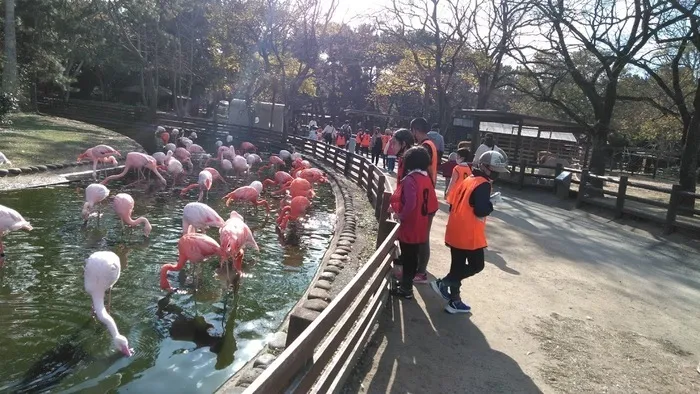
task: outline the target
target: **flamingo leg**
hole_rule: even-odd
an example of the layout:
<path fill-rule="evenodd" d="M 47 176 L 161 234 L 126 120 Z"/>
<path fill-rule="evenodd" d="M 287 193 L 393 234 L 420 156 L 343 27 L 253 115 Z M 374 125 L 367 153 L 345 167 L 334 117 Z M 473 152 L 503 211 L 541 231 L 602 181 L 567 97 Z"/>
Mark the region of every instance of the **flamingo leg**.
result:
<path fill-rule="evenodd" d="M 108 290 L 108 299 L 107 308 L 106 308 L 108 313 L 110 312 L 111 306 L 111 292 L 112 288 L 110 287 Z"/>

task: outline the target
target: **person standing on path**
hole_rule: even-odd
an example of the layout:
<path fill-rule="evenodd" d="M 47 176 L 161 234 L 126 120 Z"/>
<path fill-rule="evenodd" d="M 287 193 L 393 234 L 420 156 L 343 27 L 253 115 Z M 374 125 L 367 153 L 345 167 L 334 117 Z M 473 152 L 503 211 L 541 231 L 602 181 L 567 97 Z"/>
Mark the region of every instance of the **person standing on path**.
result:
<path fill-rule="evenodd" d="M 379 159 L 382 154 L 382 138 L 381 133 L 379 128 L 375 128 L 374 133 L 372 137 L 371 144 L 371 157 L 372 163 L 376 166 L 378 166 Z"/>
<path fill-rule="evenodd" d="M 369 148 L 371 143 L 372 137 L 371 130 L 368 130 L 367 132 L 362 135 L 361 144 L 362 153 L 368 157 L 370 156 Z"/>
<path fill-rule="evenodd" d="M 410 128 L 415 140 L 425 149 L 427 150 L 430 158 L 430 165 L 428 171 L 434 186 L 436 186 L 438 169 L 438 155 L 436 146 L 428 137 L 429 126 L 427 120 L 423 118 L 416 118 L 411 121 Z M 430 246 L 429 239 L 419 248 L 419 261 L 418 268 L 414 283 L 421 284 L 428 283 L 427 272 L 427 267 L 430 256 Z M 429 217 L 428 235 L 431 230 L 433 215 Z"/>
<path fill-rule="evenodd" d="M 444 138 L 440 133 L 440 129 L 439 124 L 436 123 L 431 126 L 431 131 L 427 133 L 427 135 L 435 145 L 438 153 L 437 159 L 438 165 L 440 164 L 445 150 Z"/>
<path fill-rule="evenodd" d="M 483 154 L 478 160 L 478 168 L 453 191 L 453 204 L 448 219 L 445 236 L 445 244 L 451 249 L 451 264 L 449 273 L 443 278 L 431 282 L 430 287 L 448 302 L 444 309 L 451 314 L 471 312 L 471 307 L 462 301 L 460 293 L 461 281 L 478 273 L 484 269 L 484 251 L 487 246 L 485 230 L 486 218 L 493 210 L 493 205 L 491 201 L 491 182 L 501 173 L 508 173 L 507 164 L 504 157 L 496 151 L 490 151 Z"/>
<path fill-rule="evenodd" d="M 403 156 L 404 152 L 414 145 L 415 141 L 413 137 L 411 132 L 407 129 L 400 129 L 395 133 L 394 137 L 394 141 L 396 152 L 396 156 L 398 165 L 397 174 L 397 184 L 400 183 L 404 176 L 404 165 Z"/>
<path fill-rule="evenodd" d="M 505 152 L 495 144 L 495 140 L 493 134 L 487 133 L 485 136 L 483 143 L 479 146 L 474 154 L 474 160 L 478 160 L 482 154 L 488 151 L 496 151 L 502 155 L 507 162 L 508 157 Z"/>
<path fill-rule="evenodd" d="M 387 128 L 384 133 L 383 132 L 381 136 L 382 146 L 381 152 L 382 150 L 382 156 L 383 166 L 384 170 L 387 170 L 387 154 L 386 152 L 388 143 L 392 136 L 391 135 L 391 130 Z"/>
<path fill-rule="evenodd" d="M 438 203 L 433 184 L 427 173 L 430 160 L 426 150 L 421 147 L 412 147 L 404 153 L 404 167 L 407 174 L 401 181 L 391 199 L 391 208 L 397 213 L 399 220 L 398 238 L 400 243 L 401 255 L 401 260 L 403 268 L 400 285 L 392 291 L 393 295 L 407 299 L 413 299 L 413 283 L 418 263 L 418 248 L 426 241 L 429 236 L 427 229 L 430 215 L 434 214 L 438 209 Z"/>
<path fill-rule="evenodd" d="M 452 172 L 445 195 L 445 198 L 451 205 L 450 190 L 455 190 L 463 181 L 463 180 L 472 175 L 472 169 L 470 165 L 473 160 L 473 156 L 468 148 L 464 147 L 457 150 L 457 164 Z"/>
<path fill-rule="evenodd" d="M 329 122 L 326 126 L 323 131 L 323 138 L 325 142 L 325 143 L 331 145 L 333 141 L 333 138 L 336 131 L 331 120 Z"/>

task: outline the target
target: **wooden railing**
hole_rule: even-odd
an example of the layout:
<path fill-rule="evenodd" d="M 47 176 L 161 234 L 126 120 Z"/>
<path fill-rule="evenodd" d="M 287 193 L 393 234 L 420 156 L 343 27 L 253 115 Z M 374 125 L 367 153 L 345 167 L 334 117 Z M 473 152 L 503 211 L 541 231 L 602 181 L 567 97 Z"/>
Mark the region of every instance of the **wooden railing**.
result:
<path fill-rule="evenodd" d="M 350 282 L 333 300 L 328 306 L 245 391 L 245 393 L 334 393 L 339 392 L 361 353 L 382 307 L 386 304 L 389 285 L 388 275 L 396 246 L 398 227 L 389 217 L 388 206 L 392 188 L 385 175 L 367 159 L 333 146 L 304 138 L 291 136 L 288 141 L 299 152 L 316 159 L 344 174 L 365 190 L 379 222 L 377 249 Z"/>

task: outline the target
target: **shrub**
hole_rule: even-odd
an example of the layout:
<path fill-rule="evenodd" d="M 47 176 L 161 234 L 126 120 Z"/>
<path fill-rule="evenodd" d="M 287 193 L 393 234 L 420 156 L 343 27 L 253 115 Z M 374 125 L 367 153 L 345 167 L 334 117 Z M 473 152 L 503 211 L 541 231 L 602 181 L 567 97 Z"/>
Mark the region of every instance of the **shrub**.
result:
<path fill-rule="evenodd" d="M 15 95 L 8 93 L 0 93 L 0 121 L 5 122 L 8 114 L 13 111 L 17 109 L 18 104 L 18 100 Z"/>

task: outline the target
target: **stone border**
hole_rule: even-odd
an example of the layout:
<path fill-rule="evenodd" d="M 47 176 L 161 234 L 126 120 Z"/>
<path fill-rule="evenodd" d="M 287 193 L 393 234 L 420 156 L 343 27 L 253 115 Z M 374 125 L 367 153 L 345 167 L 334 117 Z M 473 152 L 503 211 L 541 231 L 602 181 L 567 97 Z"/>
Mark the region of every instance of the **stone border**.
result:
<path fill-rule="evenodd" d="M 93 164 L 91 161 L 85 161 L 79 162 L 74 162 L 48 164 L 31 166 L 6 168 L 0 168 L 0 178 L 5 177 L 12 177 L 24 175 L 28 175 L 51 171 L 66 169 L 74 167 L 79 167 Z M 117 159 L 119 163 L 123 163 L 124 159 L 122 158 Z M 112 167 L 104 168 L 104 167 L 97 170 L 107 169 Z"/>
<path fill-rule="evenodd" d="M 316 159 L 305 155 L 305 159 L 310 161 L 316 168 L 322 169 L 329 179 L 332 188 L 336 197 L 336 228 L 330 244 L 318 269 L 315 277 L 311 282 L 306 292 L 292 309 L 283 323 L 267 345 L 252 359 L 222 385 L 216 392 L 234 393 L 243 392 L 282 352 L 313 321 L 327 307 L 332 299 L 331 290 L 337 275 L 344 269 L 356 239 L 356 229 L 357 221 L 354 200 L 346 179 L 340 177 Z"/>

